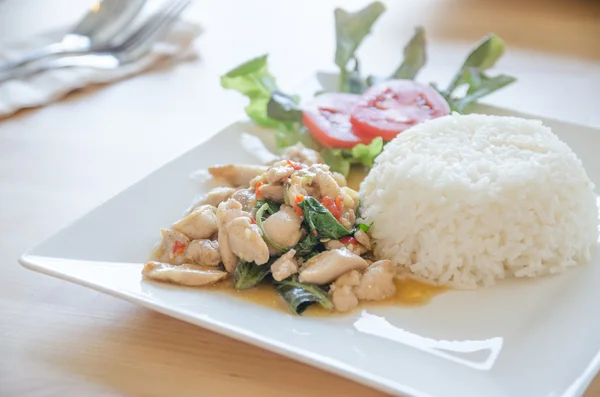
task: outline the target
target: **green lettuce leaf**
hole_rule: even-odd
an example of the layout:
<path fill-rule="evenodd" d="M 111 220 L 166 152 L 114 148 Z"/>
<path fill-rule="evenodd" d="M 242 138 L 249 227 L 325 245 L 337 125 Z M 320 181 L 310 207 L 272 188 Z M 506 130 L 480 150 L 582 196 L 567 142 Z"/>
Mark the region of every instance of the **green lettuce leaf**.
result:
<path fill-rule="evenodd" d="M 349 150 L 343 149 L 327 149 L 322 151 L 321 153 L 325 161 L 330 167 L 332 171 L 338 172 L 345 176 L 348 175 L 353 164 L 361 164 L 367 167 L 372 167 L 374 160 L 383 150 L 383 139 L 377 136 L 369 145 L 358 144 Z"/>
<path fill-rule="evenodd" d="M 259 125 L 265 127 L 279 127 L 281 123 L 268 117 L 267 114 L 267 106 L 271 97 L 272 92 L 277 90 L 276 82 L 273 76 L 269 72 L 267 66 L 267 54 L 248 61 L 230 71 L 221 77 L 221 84 L 223 88 L 235 90 L 248 97 L 251 102 L 245 107 L 246 112 L 251 119 Z"/>

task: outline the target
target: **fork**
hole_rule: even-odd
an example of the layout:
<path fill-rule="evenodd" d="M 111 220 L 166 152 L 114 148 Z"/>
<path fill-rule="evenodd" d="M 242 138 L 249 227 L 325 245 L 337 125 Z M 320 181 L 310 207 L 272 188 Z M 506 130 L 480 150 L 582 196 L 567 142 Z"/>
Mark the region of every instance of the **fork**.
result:
<path fill-rule="evenodd" d="M 13 79 L 23 78 L 40 72 L 71 67 L 85 67 L 103 70 L 114 70 L 139 60 L 151 50 L 154 43 L 164 36 L 176 21 L 185 8 L 190 4 L 191 0 L 171 0 L 155 13 L 125 40 L 121 44 L 105 50 L 58 58 L 37 64 L 31 68 L 22 68 L 0 75 L 0 83 Z"/>
<path fill-rule="evenodd" d="M 33 50 L 16 60 L 0 63 L 0 72 L 6 72 L 16 68 L 22 67 L 32 62 L 37 61 L 46 57 L 64 54 L 72 52 L 94 51 L 110 43 L 112 39 L 136 17 L 145 4 L 147 0 L 104 0 L 96 2 L 85 16 L 58 42 Z"/>

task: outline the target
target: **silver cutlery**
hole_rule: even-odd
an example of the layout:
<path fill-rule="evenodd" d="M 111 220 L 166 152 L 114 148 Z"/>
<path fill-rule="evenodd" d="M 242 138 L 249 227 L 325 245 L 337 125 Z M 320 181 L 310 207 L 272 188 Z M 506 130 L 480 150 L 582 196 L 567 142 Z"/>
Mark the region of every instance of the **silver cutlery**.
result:
<path fill-rule="evenodd" d="M 167 33 L 183 11 L 190 4 L 191 0 L 170 0 L 160 9 L 151 16 L 137 29 L 132 33 L 120 44 L 104 50 L 75 55 L 65 56 L 37 63 L 34 68 L 18 68 L 10 73 L 0 74 L 0 83 L 11 79 L 27 77 L 32 74 L 44 71 L 70 67 L 85 67 L 104 70 L 113 70 L 138 60 L 148 53 L 154 44 Z"/>
<path fill-rule="evenodd" d="M 146 0 L 104 0 L 96 2 L 83 19 L 68 33 L 58 42 L 39 49 L 34 50 L 17 60 L 8 62 L 0 65 L 0 72 L 6 72 L 23 66 L 49 56 L 74 52 L 91 51 L 106 45 L 136 17 L 146 2 Z"/>

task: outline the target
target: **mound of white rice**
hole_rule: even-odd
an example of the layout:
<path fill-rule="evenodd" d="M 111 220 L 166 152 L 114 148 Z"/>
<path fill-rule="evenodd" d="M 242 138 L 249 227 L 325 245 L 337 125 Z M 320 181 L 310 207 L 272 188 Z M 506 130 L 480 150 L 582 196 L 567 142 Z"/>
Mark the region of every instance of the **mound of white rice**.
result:
<path fill-rule="evenodd" d="M 373 223 L 370 233 L 375 240 L 377 255 L 391 260 L 412 277 L 433 284 L 464 288 L 493 285 L 497 280 L 509 277 L 532 277 L 556 273 L 589 259 L 590 249 L 597 241 L 598 219 L 594 187 L 578 158 L 571 149 L 539 121 L 509 117 L 453 114 L 418 125 L 404 132 L 388 144 L 361 186 L 362 216 L 366 223 Z"/>

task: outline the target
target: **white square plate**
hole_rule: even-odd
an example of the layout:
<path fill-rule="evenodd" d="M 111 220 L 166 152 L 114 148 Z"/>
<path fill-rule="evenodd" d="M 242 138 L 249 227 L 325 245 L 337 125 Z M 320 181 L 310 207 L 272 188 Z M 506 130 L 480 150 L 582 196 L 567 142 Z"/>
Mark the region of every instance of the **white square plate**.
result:
<path fill-rule="evenodd" d="M 271 135 L 242 122 L 228 127 L 209 140 L 157 170 L 22 256 L 20 262 L 30 269 L 92 288 L 243 341 L 259 346 L 388 392 L 413 396 L 460 397 L 487 397 L 580 396 L 600 367 L 600 316 L 595 308 L 600 300 L 600 261 L 596 254 L 591 264 L 578 267 L 562 275 L 538 280 L 508 281 L 488 290 L 470 292 L 450 291 L 435 297 L 431 303 L 421 307 L 377 307 L 333 317 L 300 317 L 258 305 L 222 292 L 154 284 L 143 281 L 140 274 L 142 263 L 159 237 L 158 230 L 179 218 L 200 190 L 199 185 L 188 176 L 194 171 L 218 163 L 258 162 L 239 142 L 242 132 L 255 133 L 264 138 Z M 600 186 L 600 130 L 551 120 L 543 119 L 582 159 L 592 180 Z M 478 110 L 485 113 L 515 114 L 498 108 L 483 107 Z"/>

